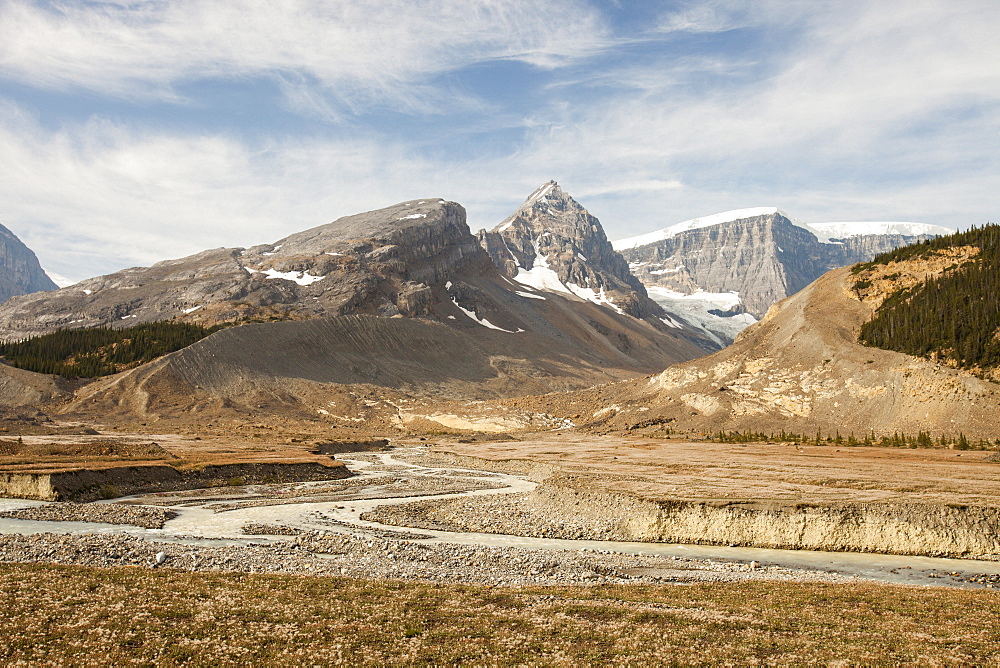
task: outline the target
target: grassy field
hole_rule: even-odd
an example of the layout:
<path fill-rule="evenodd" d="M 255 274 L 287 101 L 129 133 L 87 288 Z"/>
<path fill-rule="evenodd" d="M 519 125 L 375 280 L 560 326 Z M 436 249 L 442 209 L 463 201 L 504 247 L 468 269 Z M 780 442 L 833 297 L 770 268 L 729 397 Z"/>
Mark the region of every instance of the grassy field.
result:
<path fill-rule="evenodd" d="M 822 663 L 901 664 L 995 664 L 1000 662 L 1000 596 L 994 592 L 910 588 L 875 585 L 805 585 L 781 583 L 523 588 L 513 589 L 296 576 L 217 574 L 131 568 L 105 569 L 57 566 L 0 564 L 0 660 L 5 665 L 73 665 L 428 664 L 524 664 L 541 665 L 697 663 L 748 665 Z"/>

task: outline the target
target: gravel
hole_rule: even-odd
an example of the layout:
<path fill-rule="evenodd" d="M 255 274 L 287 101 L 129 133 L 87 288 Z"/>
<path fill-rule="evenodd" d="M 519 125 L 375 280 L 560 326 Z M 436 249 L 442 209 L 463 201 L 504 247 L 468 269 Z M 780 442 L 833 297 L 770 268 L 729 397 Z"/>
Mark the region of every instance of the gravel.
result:
<path fill-rule="evenodd" d="M 0 517 L 39 521 L 57 521 L 94 522 L 118 525 L 130 525 L 150 529 L 162 529 L 166 521 L 176 516 L 175 512 L 158 507 L 140 506 L 129 504 L 92 504 L 64 502 L 9 511 L 0 512 Z"/>
<path fill-rule="evenodd" d="M 635 537 L 619 530 L 619 520 L 613 518 L 606 520 L 557 516 L 533 509 L 526 494 L 506 494 L 490 497 L 427 500 L 403 504 L 380 506 L 361 515 L 361 519 L 392 525 L 426 529 L 526 536 L 541 538 L 635 541 Z"/>
<path fill-rule="evenodd" d="M 197 544 L 161 543 L 125 534 L 68 534 L 0 535 L 0 562 L 70 564 L 101 567 L 126 566 L 169 568 L 191 571 L 217 571 L 255 573 L 285 573 L 513 586 L 559 584 L 648 583 L 712 581 L 734 581 L 752 579 L 825 582 L 853 580 L 832 574 L 729 562 L 610 553 L 588 550 L 533 550 L 513 547 L 475 546 L 314 532 L 288 539 L 258 544 L 218 546 L 208 539 Z M 157 564 L 157 554 L 163 552 L 162 564 Z"/>

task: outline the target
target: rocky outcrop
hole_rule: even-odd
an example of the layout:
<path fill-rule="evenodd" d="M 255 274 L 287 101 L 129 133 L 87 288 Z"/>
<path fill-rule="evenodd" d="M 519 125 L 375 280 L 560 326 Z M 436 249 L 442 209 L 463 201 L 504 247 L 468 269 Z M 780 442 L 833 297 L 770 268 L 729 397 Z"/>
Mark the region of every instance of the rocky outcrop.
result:
<path fill-rule="evenodd" d="M 191 489 L 223 485 L 238 481 L 239 485 L 281 482 L 326 480 L 346 478 L 354 475 L 340 462 L 325 465 L 313 462 L 281 463 L 254 463 L 215 464 L 196 469 L 180 469 L 163 465 L 140 465 L 97 468 L 78 468 L 60 471 L 0 472 L 0 496 L 11 498 L 37 499 L 51 501 L 69 500 L 82 501 L 116 497 L 145 492 Z"/>
<path fill-rule="evenodd" d="M 20 239 L 4 226 L 0 224 L 0 303 L 13 296 L 44 291 L 56 290 L 57 286 L 42 269 L 35 255 Z"/>
<path fill-rule="evenodd" d="M 616 539 L 657 542 L 708 544 L 785 549 L 868 552 L 1000 560 L 1000 508 L 922 503 L 825 503 L 758 501 L 697 501 L 693 500 L 653 501 L 625 494 L 596 492 L 564 486 L 554 480 L 542 485 L 529 495 L 528 504 L 544 515 L 562 517 L 567 524 L 586 520 L 595 526 L 611 525 Z"/>
<path fill-rule="evenodd" d="M 645 383 L 609 386 L 598 393 L 606 410 L 595 413 L 593 425 L 691 429 L 712 432 L 720 430 L 764 432 L 833 433 L 861 435 L 928 432 L 935 434 L 993 439 L 1000 430 L 1000 386 L 955 369 L 920 358 L 858 344 L 859 326 L 870 318 L 876 301 L 861 301 L 853 288 L 855 278 L 846 267 L 831 271 L 795 295 L 775 305 L 763 320 L 740 334 L 733 345 L 708 357 L 668 368 Z"/>

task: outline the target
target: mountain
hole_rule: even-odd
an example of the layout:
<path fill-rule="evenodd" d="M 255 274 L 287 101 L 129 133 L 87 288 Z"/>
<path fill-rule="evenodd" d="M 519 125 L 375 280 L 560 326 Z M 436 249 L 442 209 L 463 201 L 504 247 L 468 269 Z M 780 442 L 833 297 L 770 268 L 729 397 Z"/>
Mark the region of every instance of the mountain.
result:
<path fill-rule="evenodd" d="M 606 304 L 618 311 L 640 318 L 664 317 L 663 310 L 650 300 L 642 283 L 633 276 L 627 263 L 608 240 L 599 220 L 577 202 L 554 181 L 549 181 L 534 191 L 514 213 L 490 231 L 481 230 L 478 234 L 480 243 L 503 273 L 517 282 L 535 289 L 569 294 L 600 304 Z"/>
<path fill-rule="evenodd" d="M 762 317 L 772 304 L 800 290 L 830 269 L 872 259 L 876 254 L 952 231 L 943 227 L 914 223 L 837 223 L 803 224 L 773 206 L 730 211 L 688 221 L 654 232 L 614 242 L 614 246 L 628 261 L 630 269 L 646 287 L 650 295 L 668 309 L 680 310 L 715 334 L 730 339 L 744 327 Z"/>
<path fill-rule="evenodd" d="M 35 254 L 12 232 L 4 226 L 0 224 L 0 302 L 17 295 L 58 289 L 56 285 L 41 267 Z"/>
<path fill-rule="evenodd" d="M 681 329 L 654 325 L 618 309 L 563 292 L 543 291 L 504 277 L 468 229 L 464 208 L 453 202 L 430 198 L 351 216 L 250 249 L 224 248 L 86 280 L 57 292 L 17 297 L 0 307 L 0 326 L 9 340 L 69 327 L 124 326 L 163 320 L 233 325 L 181 351 L 91 385 L 80 392 L 87 402 L 74 404 L 70 410 L 99 410 L 107 414 L 175 415 L 196 409 L 253 413 L 266 405 L 315 417 L 332 411 L 322 399 L 334 386 L 387 387 L 395 392 L 464 398 L 482 398 L 571 389 L 656 371 L 671 363 L 705 354 Z"/>

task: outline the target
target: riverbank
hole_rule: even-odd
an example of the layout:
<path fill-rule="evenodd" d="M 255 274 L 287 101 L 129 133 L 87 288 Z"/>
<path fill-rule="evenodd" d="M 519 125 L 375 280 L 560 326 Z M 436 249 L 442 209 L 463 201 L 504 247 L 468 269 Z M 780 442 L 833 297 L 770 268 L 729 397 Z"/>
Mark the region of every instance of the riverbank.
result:
<path fill-rule="evenodd" d="M 881 553 L 1000 561 L 1000 466 L 982 453 L 924 449 L 805 446 L 794 444 L 723 444 L 629 438 L 594 437 L 577 434 L 541 434 L 511 442 L 470 444 L 442 443 L 413 457 L 415 463 L 465 466 L 500 472 L 517 471 L 540 483 L 526 494 L 491 498 L 487 501 L 453 498 L 382 507 L 364 516 L 372 521 L 421 528 L 573 539 L 684 543 L 783 549 Z"/>

